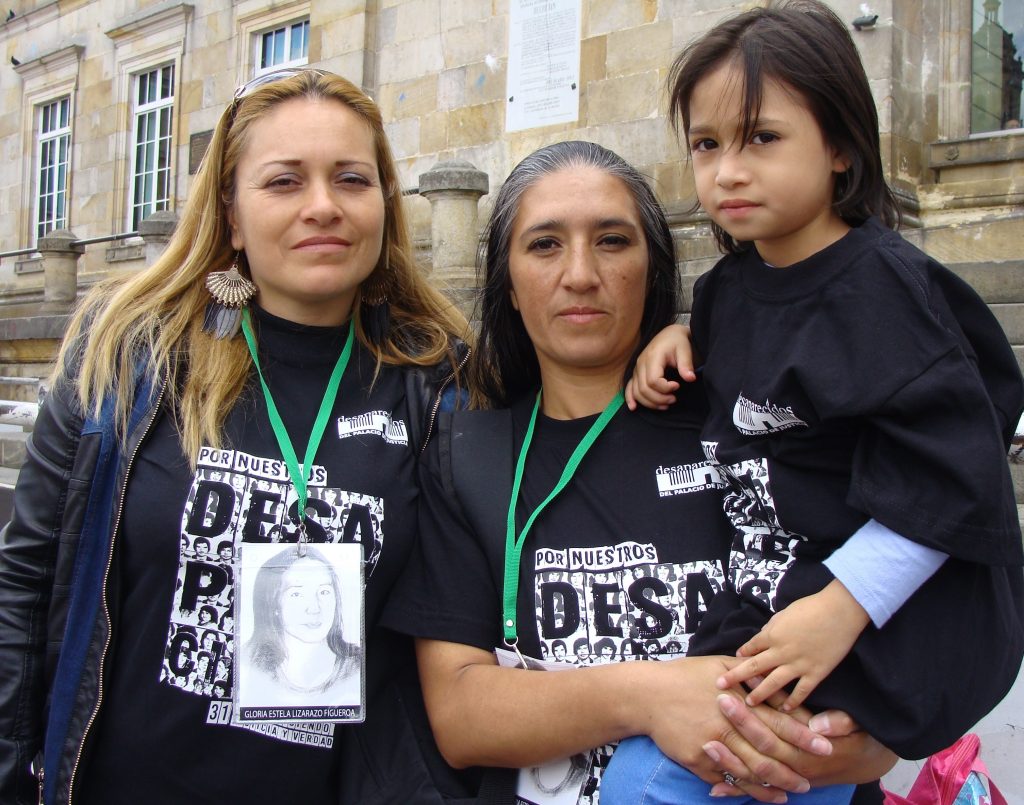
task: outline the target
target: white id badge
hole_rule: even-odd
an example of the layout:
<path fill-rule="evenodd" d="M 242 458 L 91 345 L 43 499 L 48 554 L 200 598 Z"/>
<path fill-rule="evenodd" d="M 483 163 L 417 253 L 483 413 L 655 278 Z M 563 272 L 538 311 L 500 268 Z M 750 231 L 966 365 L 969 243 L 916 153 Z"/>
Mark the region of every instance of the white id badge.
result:
<path fill-rule="evenodd" d="M 235 602 L 239 648 L 235 659 L 233 692 L 235 720 L 244 724 L 299 721 L 362 722 L 365 716 L 364 651 L 365 644 L 362 547 L 358 544 L 243 543 L 235 581 Z"/>
<path fill-rule="evenodd" d="M 591 782 L 594 776 L 592 769 L 594 753 L 590 751 L 535 767 L 520 769 L 517 778 L 517 801 L 526 805 L 577 805 Z M 500 666 L 526 668 L 539 671 L 552 671 L 569 670 L 575 668 L 572 664 L 547 661 L 525 656 L 503 648 L 495 648 L 495 654 Z"/>

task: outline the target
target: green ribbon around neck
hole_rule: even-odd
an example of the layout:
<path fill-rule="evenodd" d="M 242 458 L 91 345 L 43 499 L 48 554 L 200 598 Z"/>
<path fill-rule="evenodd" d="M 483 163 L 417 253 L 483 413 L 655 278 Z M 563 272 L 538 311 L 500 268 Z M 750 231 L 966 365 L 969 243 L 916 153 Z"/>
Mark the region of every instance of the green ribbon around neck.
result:
<path fill-rule="evenodd" d="M 514 647 L 518 643 L 517 628 L 517 601 L 521 552 L 528 533 L 540 513 L 568 485 L 583 458 L 624 402 L 623 391 L 618 392 L 585 434 L 570 457 L 555 487 L 530 515 L 517 539 L 515 524 L 515 517 L 528 451 L 531 444 L 542 396 L 542 389 L 537 397 L 517 462 L 507 517 L 503 596 L 503 609 L 502 626 L 506 645 Z"/>
<path fill-rule="evenodd" d="M 287 467 L 289 476 L 298 496 L 298 514 L 300 525 L 300 540 L 305 536 L 304 522 L 306 511 L 308 477 L 336 400 L 341 380 L 350 358 L 354 340 L 354 328 L 350 322 L 346 342 L 333 370 L 324 393 L 306 448 L 303 463 L 299 465 L 296 453 L 260 367 L 255 339 L 252 331 L 250 311 L 246 308 L 242 313 L 242 330 L 260 380 L 270 422 Z"/>

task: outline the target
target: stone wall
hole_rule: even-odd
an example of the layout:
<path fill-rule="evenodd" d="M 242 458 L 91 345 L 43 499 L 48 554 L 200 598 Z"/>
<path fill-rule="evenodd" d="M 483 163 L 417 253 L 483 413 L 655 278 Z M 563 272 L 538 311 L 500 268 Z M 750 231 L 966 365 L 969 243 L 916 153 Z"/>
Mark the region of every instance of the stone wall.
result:
<path fill-rule="evenodd" d="M 684 156 L 667 123 L 665 82 L 668 66 L 680 47 L 721 18 L 749 4 L 719 0 L 582 0 L 580 101 L 578 122 L 507 134 L 504 129 L 509 17 L 508 0 L 340 0 L 331 3 L 195 0 L 19 0 L 12 5 L 16 17 L 0 25 L 0 252 L 31 246 L 34 105 L 70 91 L 74 103 L 70 228 L 80 239 L 126 231 L 131 73 L 169 61 L 178 69 L 174 121 L 173 207 L 180 207 L 190 186 L 190 142 L 213 127 L 236 86 L 252 74 L 252 36 L 259 30 L 306 15 L 310 18 L 309 63 L 339 71 L 366 88 L 380 103 L 405 187 L 417 189 L 421 175 L 442 162 L 465 162 L 484 172 L 492 193 L 517 160 L 541 145 L 567 138 L 595 140 L 619 152 L 650 175 L 673 220 L 685 272 L 699 272 L 715 256 L 699 215 L 692 214 L 693 191 Z M 852 33 L 862 52 L 881 117 L 883 148 L 889 179 L 904 200 L 914 238 L 941 259 L 1007 260 L 1024 255 L 1024 132 L 968 138 L 970 0 L 880 0 L 871 4 L 877 25 Z M 144 248 L 130 242 L 89 247 L 79 262 L 79 281 L 86 285 L 105 275 L 143 266 Z M 0 302 L 41 298 L 43 276 L 30 258 L 0 259 Z M 414 193 L 408 198 L 415 238 L 426 256 L 432 247 L 430 200 Z M 860 0 L 832 0 L 831 5 L 847 21 L 861 15 Z M 486 220 L 491 196 L 484 195 L 477 224 Z"/>

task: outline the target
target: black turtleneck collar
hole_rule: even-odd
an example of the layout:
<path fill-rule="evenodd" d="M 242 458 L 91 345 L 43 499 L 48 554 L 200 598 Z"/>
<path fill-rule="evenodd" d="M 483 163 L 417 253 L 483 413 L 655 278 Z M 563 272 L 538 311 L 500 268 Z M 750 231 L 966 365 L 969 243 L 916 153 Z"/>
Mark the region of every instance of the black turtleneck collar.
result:
<path fill-rule="evenodd" d="M 299 324 L 269 313 L 254 304 L 251 308 L 255 335 L 260 355 L 271 359 L 275 362 L 302 368 L 310 368 L 334 364 L 343 348 L 348 332 L 349 322 L 338 326 L 320 326 Z"/>

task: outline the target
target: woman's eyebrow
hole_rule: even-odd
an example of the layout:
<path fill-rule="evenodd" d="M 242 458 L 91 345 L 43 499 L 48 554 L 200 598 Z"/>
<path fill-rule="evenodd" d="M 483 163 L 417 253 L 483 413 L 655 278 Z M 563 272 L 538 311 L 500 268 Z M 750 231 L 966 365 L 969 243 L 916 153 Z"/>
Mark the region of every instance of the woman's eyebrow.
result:
<path fill-rule="evenodd" d="M 539 231 L 545 231 L 560 228 L 564 226 L 563 222 L 557 219 L 549 219 L 537 223 L 529 227 L 523 231 L 522 236 L 526 236 Z"/>
<path fill-rule="evenodd" d="M 259 168 L 266 168 L 271 166 L 278 165 L 289 167 L 301 166 L 305 161 L 299 158 L 271 158 L 259 164 Z M 376 166 L 370 163 L 359 160 L 336 160 L 333 167 L 340 168 L 357 168 L 369 171 L 376 171 Z"/>
<path fill-rule="evenodd" d="M 597 228 L 601 229 L 612 228 L 622 228 L 637 229 L 637 224 L 636 223 L 627 219 L 617 218 L 605 218 L 607 219 L 602 219 L 597 222 Z"/>
<path fill-rule="evenodd" d="M 634 222 L 624 218 L 611 217 L 600 219 L 595 222 L 595 227 L 599 229 L 614 228 L 624 228 L 637 229 L 638 225 Z M 536 232 L 560 229 L 566 226 L 564 222 L 558 219 L 550 219 L 536 223 L 523 231 L 520 237 L 526 237 Z"/>

